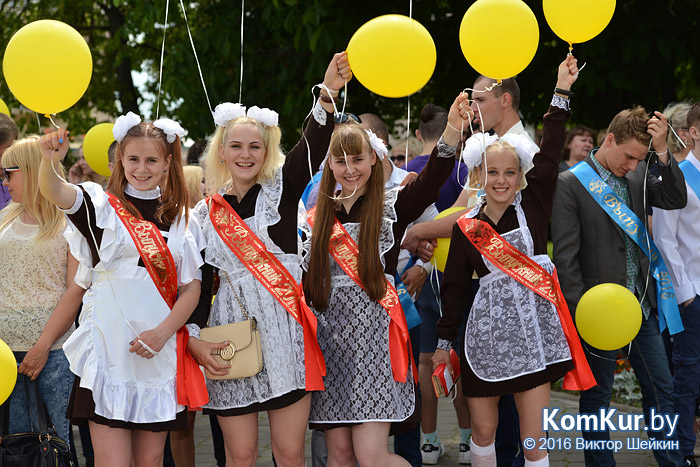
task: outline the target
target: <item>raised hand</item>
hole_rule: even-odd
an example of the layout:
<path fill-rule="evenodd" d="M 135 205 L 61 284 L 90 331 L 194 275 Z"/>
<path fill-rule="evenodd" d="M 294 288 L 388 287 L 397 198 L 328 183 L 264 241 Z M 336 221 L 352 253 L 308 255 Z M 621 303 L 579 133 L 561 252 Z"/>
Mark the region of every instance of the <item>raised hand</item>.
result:
<path fill-rule="evenodd" d="M 448 115 L 448 123 L 443 136 L 444 140 L 448 145 L 453 146 L 458 142 L 462 134 L 467 132 L 469 128 L 469 122 L 473 119 L 474 113 L 468 100 L 470 94 L 463 92 L 458 95 L 450 108 Z"/>
<path fill-rule="evenodd" d="M 648 127 L 647 131 L 652 137 L 652 145 L 655 151 L 663 163 L 665 163 L 667 159 L 662 159 L 663 156 L 668 156 L 668 148 L 666 142 L 668 127 L 667 119 L 660 111 L 655 111 L 653 117 L 649 119 L 647 123 Z"/>
<path fill-rule="evenodd" d="M 577 59 L 572 55 L 568 55 L 564 61 L 559 66 L 556 87 L 563 90 L 570 90 L 573 84 L 578 79 L 578 74 Z"/>
<path fill-rule="evenodd" d="M 59 128 L 58 130 L 41 137 L 39 141 L 40 151 L 44 159 L 51 162 L 56 161 L 61 161 L 67 153 L 69 149 L 69 138 L 68 140 L 69 132 L 64 128 Z"/>
<path fill-rule="evenodd" d="M 323 84 L 332 91 L 337 91 L 352 79 L 352 73 L 347 56 L 347 52 L 335 53 L 329 64 L 324 77 Z M 336 94 L 330 97 L 336 97 Z"/>

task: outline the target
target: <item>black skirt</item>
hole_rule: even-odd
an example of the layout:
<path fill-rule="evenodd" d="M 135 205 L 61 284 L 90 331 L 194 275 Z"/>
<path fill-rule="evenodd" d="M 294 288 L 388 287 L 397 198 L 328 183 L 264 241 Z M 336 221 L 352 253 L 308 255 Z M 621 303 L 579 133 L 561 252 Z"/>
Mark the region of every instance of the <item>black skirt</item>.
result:
<path fill-rule="evenodd" d="M 303 389 L 298 389 L 266 401 L 252 404 L 244 407 L 219 410 L 217 409 L 210 409 L 204 408 L 202 412 L 206 415 L 229 416 L 236 416 L 259 412 L 284 408 L 289 406 L 301 400 L 307 393 L 307 391 Z"/>

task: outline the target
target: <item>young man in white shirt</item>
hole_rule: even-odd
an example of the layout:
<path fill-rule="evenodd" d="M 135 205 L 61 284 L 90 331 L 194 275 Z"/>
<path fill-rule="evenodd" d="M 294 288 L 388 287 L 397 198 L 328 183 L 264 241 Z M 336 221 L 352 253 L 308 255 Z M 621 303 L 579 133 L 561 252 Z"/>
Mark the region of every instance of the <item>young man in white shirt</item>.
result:
<path fill-rule="evenodd" d="M 674 411 L 679 414 L 678 429 L 679 444 L 684 457 L 684 466 L 698 466 L 693 456 L 696 439 L 694 428 L 696 400 L 700 394 L 700 298 L 700 209 L 700 161 L 694 151 L 690 151 L 685 160 L 680 166 L 685 175 L 687 191 L 687 204 L 685 208 L 674 210 L 653 209 L 655 241 L 669 269 L 681 315 L 684 331 L 673 336 L 673 388 Z M 700 148 L 700 101 L 692 106 L 687 116 L 689 132 L 696 148 Z"/>

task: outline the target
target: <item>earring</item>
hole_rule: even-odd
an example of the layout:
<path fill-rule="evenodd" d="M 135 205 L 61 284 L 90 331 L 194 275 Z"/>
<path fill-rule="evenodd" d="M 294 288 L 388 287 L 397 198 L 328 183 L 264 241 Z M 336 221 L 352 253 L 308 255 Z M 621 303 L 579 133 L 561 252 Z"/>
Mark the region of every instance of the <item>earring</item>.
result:
<path fill-rule="evenodd" d="M 166 173 L 167 171 L 168 170 L 163 170 L 163 173 Z"/>
<path fill-rule="evenodd" d="M 220 161 L 220 164 L 223 164 L 224 162 L 224 161 L 222 158 Z"/>

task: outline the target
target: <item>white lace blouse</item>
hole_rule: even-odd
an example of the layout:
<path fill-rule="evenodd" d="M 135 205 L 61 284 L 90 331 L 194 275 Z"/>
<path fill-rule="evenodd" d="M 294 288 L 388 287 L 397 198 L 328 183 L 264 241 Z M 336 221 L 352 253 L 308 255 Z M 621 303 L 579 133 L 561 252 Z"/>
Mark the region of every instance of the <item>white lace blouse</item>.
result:
<path fill-rule="evenodd" d="M 36 240 L 40 226 L 27 224 L 17 218 L 0 232 L 0 337 L 14 351 L 27 351 L 36 343 L 66 288 L 67 261 L 68 247 L 62 231 L 52 238 Z M 51 350 L 59 349 L 74 329 L 72 328 L 52 346 Z M 0 214 L 0 221 L 6 216 L 5 212 Z"/>

